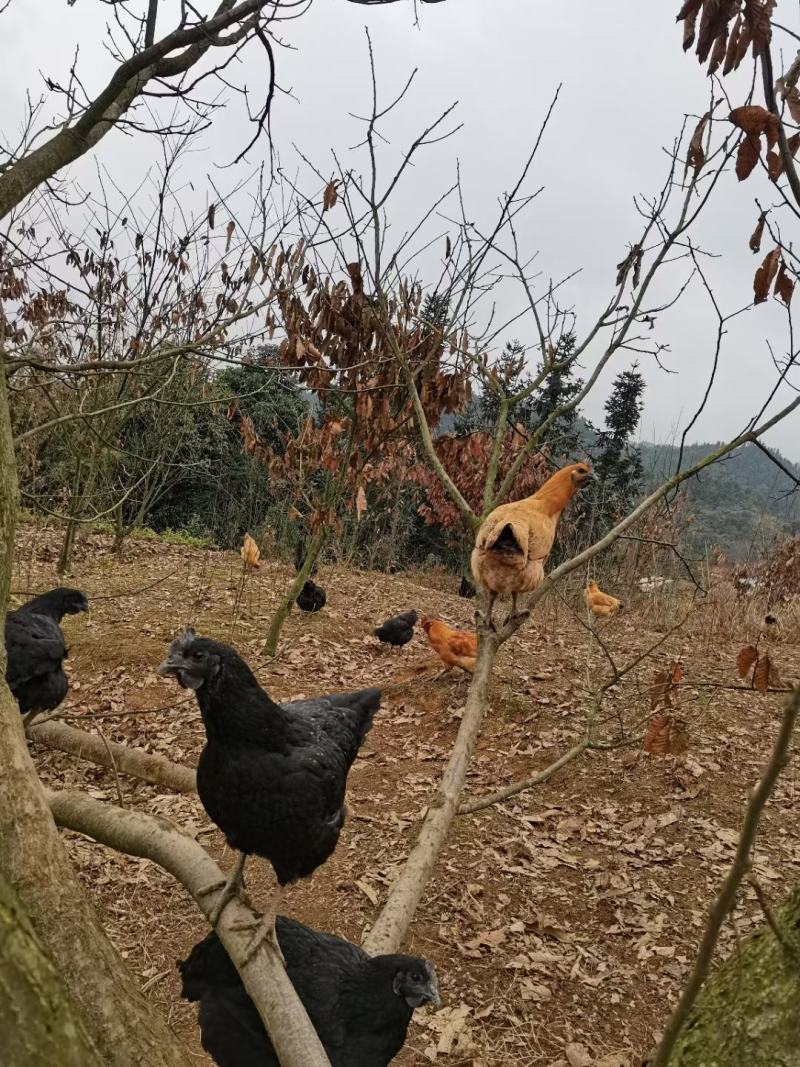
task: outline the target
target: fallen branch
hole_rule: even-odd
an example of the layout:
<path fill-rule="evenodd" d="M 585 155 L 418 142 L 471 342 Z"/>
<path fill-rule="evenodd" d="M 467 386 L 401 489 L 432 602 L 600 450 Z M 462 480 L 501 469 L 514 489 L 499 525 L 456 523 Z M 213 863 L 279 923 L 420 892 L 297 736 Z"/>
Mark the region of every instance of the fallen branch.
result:
<path fill-rule="evenodd" d="M 651 1067 L 667 1067 L 677 1040 L 683 1030 L 695 1001 L 708 974 L 721 928 L 734 905 L 738 890 L 750 864 L 750 855 L 763 810 L 789 757 L 789 747 L 800 708 L 800 687 L 785 705 L 781 725 L 767 767 L 752 793 L 744 815 L 740 836 L 733 861 L 716 899 L 713 903 L 692 971 L 651 1063 Z"/>
<path fill-rule="evenodd" d="M 525 779 L 519 780 L 495 792 L 464 803 L 458 807 L 457 814 L 462 815 L 471 814 L 489 807 L 508 798 L 544 782 L 561 769 L 584 752 L 591 745 L 589 737 L 584 737 L 574 746 L 548 767 Z"/>
<path fill-rule="evenodd" d="M 224 882 L 222 871 L 202 847 L 166 819 L 122 809 L 90 798 L 82 793 L 45 790 L 55 822 L 60 826 L 86 835 L 98 842 L 125 853 L 149 859 L 173 875 L 189 892 L 207 920 L 212 912 L 217 895 L 201 893 L 206 886 Z M 282 1067 L 331 1067 L 316 1033 L 272 943 L 268 938 L 246 964 L 245 959 L 251 933 L 232 927 L 252 924 L 256 917 L 253 911 L 238 899 L 233 899 L 225 909 L 215 930 L 240 974 L 247 990 L 266 1027 Z"/>
<path fill-rule="evenodd" d="M 122 773 L 182 793 L 196 792 L 196 773 L 194 769 L 172 762 L 164 757 L 110 741 L 106 742 L 98 735 L 88 733 L 60 722 L 50 721 L 38 724 L 34 721 L 26 730 L 28 738 L 111 770 L 115 773 Z"/>

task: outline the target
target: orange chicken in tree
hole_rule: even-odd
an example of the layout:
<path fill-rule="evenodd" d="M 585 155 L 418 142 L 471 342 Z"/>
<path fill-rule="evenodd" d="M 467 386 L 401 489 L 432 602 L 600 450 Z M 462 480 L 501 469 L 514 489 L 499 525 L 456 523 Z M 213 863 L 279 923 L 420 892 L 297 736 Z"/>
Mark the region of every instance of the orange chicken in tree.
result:
<path fill-rule="evenodd" d="M 421 621 L 421 626 L 425 632 L 431 645 L 444 664 L 448 673 L 454 666 L 473 673 L 477 655 L 477 634 L 453 629 L 440 619 L 424 616 Z"/>
<path fill-rule="evenodd" d="M 565 507 L 576 493 L 590 483 L 593 477 L 590 465 L 583 463 L 576 463 L 563 468 L 550 477 L 533 496 L 498 506 L 486 518 L 479 529 L 471 558 L 472 571 L 478 585 L 490 592 L 488 619 L 491 624 L 492 608 L 497 595 L 510 594 L 512 599 L 512 614 L 516 612 L 517 594 L 534 591 L 544 579 L 544 565 L 552 548 L 558 521 Z"/>
<path fill-rule="evenodd" d="M 601 591 L 595 581 L 589 581 L 584 593 L 587 606 L 593 615 L 600 617 L 607 617 L 616 614 L 622 606 L 621 600 Z"/>

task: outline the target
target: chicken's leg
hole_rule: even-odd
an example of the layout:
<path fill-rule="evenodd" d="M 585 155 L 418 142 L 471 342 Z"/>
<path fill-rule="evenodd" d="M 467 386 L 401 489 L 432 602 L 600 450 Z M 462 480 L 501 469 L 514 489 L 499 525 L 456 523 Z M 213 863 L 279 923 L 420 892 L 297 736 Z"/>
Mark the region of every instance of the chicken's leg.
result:
<path fill-rule="evenodd" d="M 216 926 L 225 907 L 234 897 L 240 897 L 243 893 L 244 889 L 243 872 L 247 857 L 244 853 L 240 852 L 229 878 L 223 883 L 215 883 L 200 890 L 197 895 L 203 896 L 221 890 L 220 894 L 214 905 L 209 921 L 212 927 Z"/>
<path fill-rule="evenodd" d="M 253 929 L 254 933 L 246 949 L 243 964 L 247 964 L 255 954 L 257 950 L 268 938 L 272 940 L 274 947 L 285 967 L 285 960 L 278 941 L 275 926 L 278 911 L 284 892 L 284 888 L 278 884 L 272 893 L 267 910 L 257 919 L 250 921 L 232 924 L 231 929 L 237 931 L 241 931 Z"/>
<path fill-rule="evenodd" d="M 476 607 L 476 616 L 480 622 L 484 623 L 491 629 L 495 629 L 492 617 L 494 604 L 498 594 L 494 592 L 489 592 L 488 599 L 488 605 L 487 612 L 484 614 L 481 609 Z"/>

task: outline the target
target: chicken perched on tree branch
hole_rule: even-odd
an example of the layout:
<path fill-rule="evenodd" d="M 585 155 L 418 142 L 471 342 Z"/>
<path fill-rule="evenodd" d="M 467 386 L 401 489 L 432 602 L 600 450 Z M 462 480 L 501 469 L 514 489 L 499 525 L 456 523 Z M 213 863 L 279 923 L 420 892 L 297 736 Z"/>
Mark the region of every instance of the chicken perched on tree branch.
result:
<path fill-rule="evenodd" d="M 490 513 L 479 529 L 471 558 L 472 571 L 478 585 L 490 592 L 489 619 L 491 623 L 492 606 L 498 594 L 510 594 L 512 598 L 512 613 L 516 611 L 516 595 L 537 589 L 544 577 L 544 565 L 552 548 L 559 519 L 564 509 L 575 494 L 591 482 L 593 475 L 588 464 L 578 463 L 563 468 L 550 477 L 536 493 L 525 499 L 501 505 Z"/>
<path fill-rule="evenodd" d="M 207 887 L 207 892 L 222 890 L 210 919 L 214 926 L 228 900 L 241 891 L 244 863 L 251 853 L 270 860 L 280 887 L 250 947 L 251 954 L 266 935 L 274 934 L 275 914 L 283 886 L 312 874 L 334 852 L 345 817 L 344 797 L 347 775 L 380 704 L 380 689 L 325 696 L 278 705 L 267 694 L 235 649 L 187 630 L 174 641 L 158 673 L 175 676 L 182 687 L 194 689 L 208 737 L 197 767 L 197 792 L 209 817 L 223 831 L 230 846 L 242 853 L 226 884 Z"/>

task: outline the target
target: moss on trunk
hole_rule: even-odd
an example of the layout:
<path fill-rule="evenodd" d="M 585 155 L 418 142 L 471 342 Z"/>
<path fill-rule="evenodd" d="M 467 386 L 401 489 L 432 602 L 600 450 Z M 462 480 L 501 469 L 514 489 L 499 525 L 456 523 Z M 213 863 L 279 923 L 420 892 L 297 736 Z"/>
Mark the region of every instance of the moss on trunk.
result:
<path fill-rule="evenodd" d="M 787 951 L 767 926 L 744 940 L 740 946 L 707 981 L 699 996 L 669 1061 L 670 1067 L 800 1067 L 800 891 L 794 890 L 783 907 L 776 915 L 776 921 L 791 952 Z"/>
<path fill-rule="evenodd" d="M 0 872 L 0 1034 L 4 1064 L 32 1067 L 101 1067 L 102 1061 L 86 1031 L 80 1016 L 53 963 L 42 947 L 12 887 Z"/>

